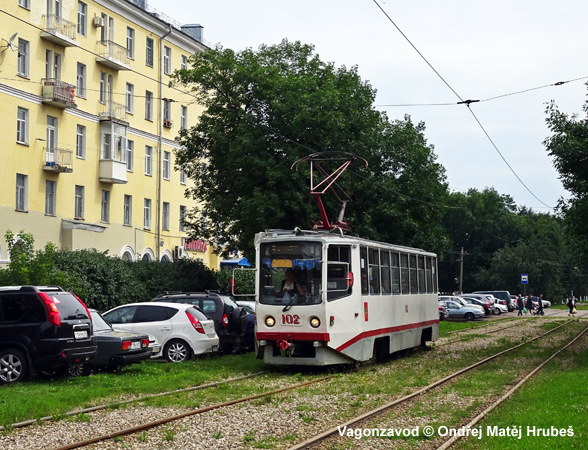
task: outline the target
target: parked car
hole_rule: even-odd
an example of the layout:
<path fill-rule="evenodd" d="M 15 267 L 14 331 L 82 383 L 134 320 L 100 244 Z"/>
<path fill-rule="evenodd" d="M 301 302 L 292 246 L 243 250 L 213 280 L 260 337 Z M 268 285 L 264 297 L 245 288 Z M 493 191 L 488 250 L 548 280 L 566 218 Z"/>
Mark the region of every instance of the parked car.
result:
<path fill-rule="evenodd" d="M 440 295 L 439 300 L 444 301 L 452 301 L 457 303 L 463 306 L 467 306 L 479 309 L 482 313 L 484 313 L 484 309 L 481 305 L 473 304 L 470 303 L 463 298 L 462 297 L 454 296 L 441 296 Z"/>
<path fill-rule="evenodd" d="M 220 349 L 222 353 L 235 354 L 239 353 L 243 350 L 244 340 L 244 336 L 247 326 L 249 320 L 248 315 L 244 307 L 239 306 L 231 296 L 218 293 L 216 292 L 209 291 L 205 292 L 172 292 L 159 295 L 151 301 L 188 304 L 196 306 L 214 321 L 215 328 L 220 340 Z"/>
<path fill-rule="evenodd" d="M 448 317 L 448 310 L 446 304 L 443 302 L 439 301 L 438 303 L 439 313 L 439 320 L 446 320 Z"/>
<path fill-rule="evenodd" d="M 515 306 L 516 302 L 514 304 L 511 298 L 509 291 L 503 290 L 495 290 L 491 291 L 474 291 L 475 294 L 492 294 L 496 298 L 504 301 L 508 309 L 508 312 L 511 312 L 515 310 Z"/>
<path fill-rule="evenodd" d="M 463 306 L 459 303 L 450 300 L 443 302 L 446 304 L 448 311 L 448 317 L 451 319 L 459 319 L 472 320 L 479 319 L 484 317 L 484 312 L 478 308 L 471 306 Z"/>
<path fill-rule="evenodd" d="M 481 306 L 483 308 L 485 315 L 491 315 L 495 313 L 495 307 L 493 303 L 488 299 L 477 298 L 464 295 L 458 296 L 470 304 Z"/>
<path fill-rule="evenodd" d="M 255 301 L 250 301 L 236 300 L 237 304 L 245 309 L 247 313 L 247 327 L 244 334 L 243 341 L 243 351 L 253 351 L 255 347 Z"/>
<path fill-rule="evenodd" d="M 495 314 L 499 315 L 503 313 L 507 313 L 508 311 L 508 307 L 504 304 L 500 303 L 496 303 L 495 306 L 495 311 L 500 311 L 496 313 Z"/>
<path fill-rule="evenodd" d="M 57 286 L 9 286 L 0 288 L 0 384 L 9 384 L 27 379 L 29 375 L 46 370 L 65 370 L 69 364 L 89 362 L 96 352 L 96 338 L 93 334 L 90 313 L 82 301 L 73 294 Z"/>
<path fill-rule="evenodd" d="M 69 376 L 81 376 L 88 375 L 93 370 L 118 368 L 121 366 L 140 362 L 152 356 L 152 350 L 149 346 L 150 339 L 148 334 L 132 331 L 115 330 L 100 314 L 96 309 L 90 309 L 94 333 L 97 339 L 97 352 L 89 362 L 71 365 L 68 369 Z"/>
<path fill-rule="evenodd" d="M 540 297 L 532 296 L 531 295 L 531 299 L 535 307 L 537 307 L 540 299 Z M 542 299 L 541 298 L 542 302 L 543 308 L 547 308 L 551 306 L 551 304 L 549 301 Z"/>
<path fill-rule="evenodd" d="M 201 311 L 189 304 L 175 304 L 159 302 L 142 302 L 129 304 L 115 307 L 102 315 L 116 330 L 127 330 L 152 334 L 162 346 L 161 356 L 171 362 L 179 362 L 187 360 L 192 356 L 218 351 L 219 345 L 219 338 L 215 332 L 214 323 Z"/>

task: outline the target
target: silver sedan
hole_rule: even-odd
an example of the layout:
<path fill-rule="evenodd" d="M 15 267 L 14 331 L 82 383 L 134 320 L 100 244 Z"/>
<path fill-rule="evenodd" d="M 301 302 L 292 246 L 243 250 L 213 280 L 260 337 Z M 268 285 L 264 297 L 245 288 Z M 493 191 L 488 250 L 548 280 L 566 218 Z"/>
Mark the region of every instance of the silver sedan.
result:
<path fill-rule="evenodd" d="M 468 306 L 463 306 L 453 301 L 446 301 L 445 304 L 447 305 L 448 313 L 448 317 L 451 319 L 458 319 L 473 320 L 483 318 L 485 314 L 484 312 L 477 308 Z"/>

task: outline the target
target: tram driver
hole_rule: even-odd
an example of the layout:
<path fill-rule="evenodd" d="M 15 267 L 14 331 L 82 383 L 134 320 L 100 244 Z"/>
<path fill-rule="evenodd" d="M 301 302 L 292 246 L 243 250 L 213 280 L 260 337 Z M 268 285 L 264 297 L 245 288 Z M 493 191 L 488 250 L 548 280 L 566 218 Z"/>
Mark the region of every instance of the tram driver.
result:
<path fill-rule="evenodd" d="M 280 292 L 287 292 L 292 291 L 302 296 L 304 292 L 301 286 L 295 279 L 293 270 L 289 268 L 285 273 L 285 279 L 281 282 Z"/>

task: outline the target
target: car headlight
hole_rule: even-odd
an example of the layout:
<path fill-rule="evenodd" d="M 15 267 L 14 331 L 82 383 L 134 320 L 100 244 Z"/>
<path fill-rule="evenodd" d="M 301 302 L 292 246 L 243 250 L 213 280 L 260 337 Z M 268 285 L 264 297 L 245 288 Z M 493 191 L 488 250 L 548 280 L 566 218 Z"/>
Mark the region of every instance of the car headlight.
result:
<path fill-rule="evenodd" d="M 273 327 L 275 324 L 275 320 L 272 316 L 268 316 L 265 318 L 265 322 L 266 326 L 271 327 Z"/>

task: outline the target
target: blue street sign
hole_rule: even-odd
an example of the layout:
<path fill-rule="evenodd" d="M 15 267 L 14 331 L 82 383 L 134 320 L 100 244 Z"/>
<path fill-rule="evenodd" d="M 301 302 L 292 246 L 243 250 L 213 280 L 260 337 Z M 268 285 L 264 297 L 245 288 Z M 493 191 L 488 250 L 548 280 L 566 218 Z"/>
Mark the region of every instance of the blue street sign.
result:
<path fill-rule="evenodd" d="M 524 284 L 528 284 L 528 274 L 521 274 L 521 283 Z"/>

